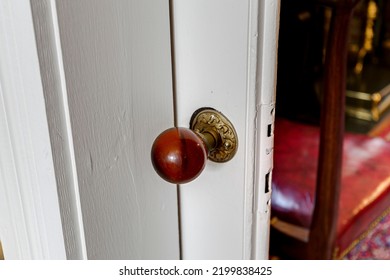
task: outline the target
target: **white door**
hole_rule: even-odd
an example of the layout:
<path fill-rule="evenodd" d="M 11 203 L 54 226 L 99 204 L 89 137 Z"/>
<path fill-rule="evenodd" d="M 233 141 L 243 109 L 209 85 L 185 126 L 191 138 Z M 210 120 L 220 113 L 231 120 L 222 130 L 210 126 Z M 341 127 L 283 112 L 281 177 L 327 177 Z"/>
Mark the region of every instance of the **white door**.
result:
<path fill-rule="evenodd" d="M 88 259 L 179 259 L 179 242 L 178 209 L 176 188 L 163 181 L 154 173 L 150 160 L 150 148 L 155 137 L 163 128 L 173 126 L 173 106 L 169 13 L 168 2 L 148 0 L 136 1 L 77 0 L 73 1 L 32 1 L 36 32 L 38 37 L 38 51 L 44 72 L 55 73 L 49 77 L 43 77 L 48 110 L 49 122 L 56 168 L 70 177 L 58 182 L 66 243 L 70 257 L 79 257 L 79 252 L 69 252 L 69 248 L 84 246 Z M 68 168 L 63 166 L 64 137 L 71 145 Z M 79 205 L 69 205 L 69 194 L 79 201 Z M 63 212 L 73 208 L 78 208 L 69 221 L 69 213 Z M 80 236 L 74 236 L 73 230 L 76 223 L 79 227 Z"/>
<path fill-rule="evenodd" d="M 258 1 L 223 0 L 179 0 L 173 1 L 175 70 L 176 76 L 176 105 L 178 125 L 187 127 L 193 112 L 202 107 L 211 107 L 220 111 L 228 117 L 233 124 L 238 134 L 239 147 L 236 156 L 227 163 L 214 163 L 209 161 L 203 173 L 194 182 L 180 186 L 181 240 L 183 259 L 235 259 L 268 258 L 269 203 L 270 197 L 269 183 L 272 164 L 272 125 L 274 118 L 274 100 L 279 2 L 274 0 Z"/>
<path fill-rule="evenodd" d="M 110 1 L 84 0 L 72 1 L 32 0 L 31 5 L 52 150 L 66 252 L 68 258 L 113 259 L 263 259 L 268 257 L 269 204 L 270 196 L 269 182 L 272 169 L 273 122 L 279 1 L 233 0 L 181 0 L 177 1 L 135 0 Z M 192 113 L 202 107 L 212 107 L 220 111 L 230 119 L 238 133 L 239 149 L 231 161 L 221 164 L 208 162 L 202 174 L 191 183 L 177 186 L 165 182 L 154 172 L 150 159 L 150 148 L 157 135 L 164 130 L 175 125 L 187 127 Z"/>

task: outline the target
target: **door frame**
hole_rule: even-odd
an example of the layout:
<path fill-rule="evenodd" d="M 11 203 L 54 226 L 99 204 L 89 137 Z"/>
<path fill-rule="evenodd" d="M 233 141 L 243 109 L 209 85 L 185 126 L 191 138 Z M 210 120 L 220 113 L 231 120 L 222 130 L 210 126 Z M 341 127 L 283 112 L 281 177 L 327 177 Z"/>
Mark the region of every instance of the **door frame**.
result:
<path fill-rule="evenodd" d="M 273 158 L 276 91 L 277 67 L 277 56 L 279 32 L 280 0 L 251 0 L 251 17 L 248 48 L 248 103 L 247 129 L 248 148 L 246 155 L 247 176 L 248 180 L 246 196 L 248 203 L 245 215 L 246 228 L 249 233 L 245 243 L 248 253 L 243 256 L 247 259 L 268 259 L 270 226 Z M 252 238 L 248 238 L 250 230 Z"/>
<path fill-rule="evenodd" d="M 72 136 L 70 124 L 65 81 L 63 71 L 55 4 L 55 0 L 20 1 L 4 0 L 0 2 L 0 58 L 0 82 L 0 165 L 0 192 L 7 194 L 0 197 L 0 237 L 6 258 L 19 259 L 87 259 L 78 187 Z M 244 259 L 268 259 L 270 201 L 271 191 L 264 195 L 264 186 L 270 186 L 273 151 L 273 135 L 268 133 L 268 127 L 273 127 L 276 83 L 276 65 L 278 38 L 280 0 L 249 0 L 250 8 L 250 21 L 248 25 L 248 73 L 246 145 L 246 168 L 244 224 Z M 54 79 L 53 86 L 56 91 L 50 105 L 54 106 L 57 118 L 49 120 L 45 105 L 44 88 L 42 65 L 52 72 Z M 37 37 L 53 46 L 51 56 L 43 61 L 42 50 L 38 50 L 34 28 L 42 28 L 49 37 Z M 53 132 L 54 126 L 50 126 L 49 121 L 54 121 L 61 131 L 56 131 L 62 136 L 56 140 L 50 137 L 49 131 Z M 51 150 L 55 145 L 55 150 L 61 150 L 62 163 L 56 162 Z M 38 19 L 49 16 L 52 21 L 52 27 L 40 23 Z M 40 26 L 34 25 L 32 14 Z"/>
<path fill-rule="evenodd" d="M 0 2 L 0 152 L 0 237 L 5 259 L 66 259 L 66 254 L 58 200 L 57 188 L 51 148 L 37 52 L 30 4 L 28 0 L 17 1 L 5 0 Z"/>

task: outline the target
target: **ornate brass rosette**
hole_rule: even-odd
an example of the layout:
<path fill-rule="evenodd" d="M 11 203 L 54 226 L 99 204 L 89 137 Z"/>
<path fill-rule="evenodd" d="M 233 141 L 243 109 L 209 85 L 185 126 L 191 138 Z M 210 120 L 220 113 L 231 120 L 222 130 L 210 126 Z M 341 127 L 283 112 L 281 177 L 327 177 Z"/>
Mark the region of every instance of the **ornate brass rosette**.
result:
<path fill-rule="evenodd" d="M 237 134 L 231 122 L 221 113 L 211 108 L 201 108 L 194 113 L 191 119 L 190 124 L 190 128 L 196 133 L 202 137 L 202 135 L 208 134 L 213 136 L 216 143 L 214 148 L 210 149 L 208 157 L 211 161 L 218 162 L 226 162 L 233 158 L 237 150 L 238 146 L 238 141 Z"/>

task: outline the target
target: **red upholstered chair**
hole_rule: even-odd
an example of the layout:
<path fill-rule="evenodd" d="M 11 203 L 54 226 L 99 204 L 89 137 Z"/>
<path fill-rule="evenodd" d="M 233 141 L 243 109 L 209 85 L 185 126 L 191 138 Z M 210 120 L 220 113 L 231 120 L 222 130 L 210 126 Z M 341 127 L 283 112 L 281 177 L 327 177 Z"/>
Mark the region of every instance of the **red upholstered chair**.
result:
<path fill-rule="evenodd" d="M 270 253 L 284 258 L 299 259 L 325 259 L 340 258 L 383 216 L 390 211 L 390 143 L 378 138 L 344 133 L 344 110 L 347 43 L 349 23 L 353 9 L 357 1 L 351 0 L 325 0 L 320 2 L 331 6 L 333 10 L 325 61 L 324 85 L 320 127 L 313 127 L 279 119 L 275 123 L 275 144 L 272 195 L 272 211 Z"/>
<path fill-rule="evenodd" d="M 309 233 L 312 220 L 315 201 L 316 172 L 318 167 L 319 127 L 296 123 L 283 119 L 277 119 L 275 129 L 275 167 L 273 173 L 272 203 L 273 227 L 271 240 L 274 251 L 279 250 L 276 254 L 281 254 L 288 258 L 310 258 L 302 248 L 302 246 L 309 248 Z M 344 146 L 340 196 L 340 200 L 334 202 L 339 205 L 338 215 L 331 218 L 337 221 L 335 242 L 332 246 L 331 258 L 341 258 L 351 250 L 356 244 L 382 217 L 390 212 L 390 143 L 379 137 L 371 137 L 364 135 L 346 133 L 344 137 Z M 283 246 L 279 239 L 285 234 L 291 235 L 283 240 Z M 292 237 L 301 241 L 291 241 Z M 329 238 L 325 234 L 321 238 Z M 306 244 L 301 246 L 300 243 Z"/>

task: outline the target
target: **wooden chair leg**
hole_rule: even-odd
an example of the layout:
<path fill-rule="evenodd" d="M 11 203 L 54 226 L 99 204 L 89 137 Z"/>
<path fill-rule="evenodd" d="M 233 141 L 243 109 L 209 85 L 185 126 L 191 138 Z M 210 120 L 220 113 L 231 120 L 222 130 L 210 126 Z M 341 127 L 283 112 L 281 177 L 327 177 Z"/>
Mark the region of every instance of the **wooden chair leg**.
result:
<path fill-rule="evenodd" d="M 338 210 L 338 204 L 340 192 L 341 171 L 344 127 L 344 109 L 346 85 L 346 74 L 347 52 L 349 23 L 351 18 L 354 4 L 350 5 L 333 7 L 332 19 L 326 52 L 324 82 L 323 101 L 321 115 L 321 123 L 319 160 L 317 176 L 317 184 L 315 200 L 315 205 L 308 243 L 309 252 L 309 259 L 331 259 L 336 233 Z"/>

